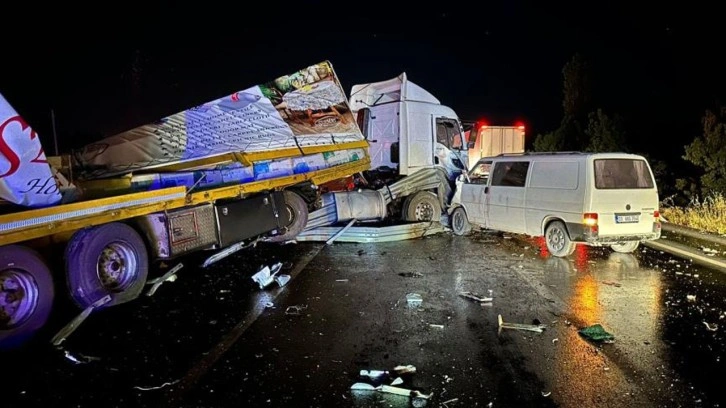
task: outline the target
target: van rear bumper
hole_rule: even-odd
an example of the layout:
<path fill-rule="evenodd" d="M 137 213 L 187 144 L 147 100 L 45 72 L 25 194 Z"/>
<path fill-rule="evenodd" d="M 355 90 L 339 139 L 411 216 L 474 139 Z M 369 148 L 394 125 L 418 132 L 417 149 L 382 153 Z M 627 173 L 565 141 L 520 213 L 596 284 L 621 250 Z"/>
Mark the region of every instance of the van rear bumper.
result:
<path fill-rule="evenodd" d="M 649 233 L 622 235 L 612 235 L 608 236 L 594 235 L 589 234 L 590 230 L 581 224 L 575 223 L 568 223 L 567 226 L 570 238 L 573 242 L 582 242 L 594 245 L 607 245 L 633 241 L 646 241 L 659 239 L 661 235 L 660 228 L 653 232 Z"/>

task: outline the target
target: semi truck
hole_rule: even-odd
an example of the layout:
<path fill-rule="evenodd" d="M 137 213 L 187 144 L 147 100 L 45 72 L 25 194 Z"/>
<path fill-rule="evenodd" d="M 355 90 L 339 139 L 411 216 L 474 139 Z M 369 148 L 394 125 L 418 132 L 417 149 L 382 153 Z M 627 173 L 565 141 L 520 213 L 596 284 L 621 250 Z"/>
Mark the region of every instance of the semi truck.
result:
<path fill-rule="evenodd" d="M 359 129 L 331 62 L 325 61 L 271 81 L 239 91 L 87 145 L 68 154 L 46 158 L 37 135 L 4 98 L 0 98 L 0 225 L 0 347 L 6 349 L 20 346 L 39 335 L 56 303 L 56 291 L 63 290 L 81 310 L 103 309 L 136 299 L 146 284 L 151 262 L 170 260 L 195 251 L 210 251 L 204 266 L 261 240 L 283 242 L 294 238 L 307 225 L 309 209 L 315 207 L 318 186 L 370 169 L 369 143 Z"/>
<path fill-rule="evenodd" d="M 317 210 L 311 213 L 305 229 L 296 240 L 325 240 L 334 239 L 351 242 L 372 242 L 404 239 L 442 231 L 442 216 L 446 215 L 457 177 L 468 168 L 467 144 L 461 121 L 453 109 L 444 105 L 428 91 L 409 80 L 405 72 L 394 78 L 378 82 L 358 84 L 351 88 L 349 104 L 363 135 L 369 145 L 370 169 L 351 177 L 347 189 L 336 187 L 324 190 L 319 200 Z"/>

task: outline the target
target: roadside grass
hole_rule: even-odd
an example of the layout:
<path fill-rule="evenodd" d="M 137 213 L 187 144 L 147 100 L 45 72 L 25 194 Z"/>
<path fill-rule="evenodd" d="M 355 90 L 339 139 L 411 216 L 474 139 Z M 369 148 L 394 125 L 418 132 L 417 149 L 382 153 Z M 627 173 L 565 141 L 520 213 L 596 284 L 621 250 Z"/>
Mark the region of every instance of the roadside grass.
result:
<path fill-rule="evenodd" d="M 663 200 L 663 206 L 661 213 L 665 220 L 674 224 L 693 228 L 708 232 L 719 234 L 726 234 L 726 197 L 718 192 L 700 200 L 697 198 L 693 199 L 686 207 L 681 207 L 668 205 L 669 199 Z"/>

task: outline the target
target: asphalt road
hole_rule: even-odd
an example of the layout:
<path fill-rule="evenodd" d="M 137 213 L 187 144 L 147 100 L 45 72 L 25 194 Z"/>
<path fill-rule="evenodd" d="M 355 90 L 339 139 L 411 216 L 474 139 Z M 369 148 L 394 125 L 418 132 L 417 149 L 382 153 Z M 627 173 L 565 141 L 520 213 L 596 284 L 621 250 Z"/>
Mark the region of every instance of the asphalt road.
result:
<path fill-rule="evenodd" d="M 334 407 L 406 407 L 423 400 L 375 391 L 350 391 L 353 383 L 387 384 L 360 377 L 360 370 L 392 370 L 399 365 L 415 365 L 416 373 L 404 375 L 402 387 L 430 395 L 426 406 L 692 407 L 723 406 L 721 381 L 724 353 L 726 275 L 644 247 L 633 256 L 580 246 L 570 259 L 551 258 L 539 241 L 482 232 L 464 238 L 445 233 L 430 237 L 386 244 L 312 243 L 265 245 L 237 254 L 206 269 L 197 268 L 202 257 L 187 257 L 176 281 L 163 284 L 154 295 L 94 314 L 56 350 L 46 340 L 78 312 L 70 307 L 60 307 L 46 333 L 26 348 L 3 355 L 2 407 Z M 261 266 L 278 262 L 292 278 L 283 288 L 274 283 L 262 290 L 249 278 Z M 613 343 L 595 343 L 578 334 L 578 330 L 597 323 L 614 336 Z M 498 328 L 498 314 L 505 322 L 546 325 L 543 333 Z M 459 295 L 467 291 L 494 298 L 485 306 Z M 418 308 L 408 304 L 405 297 L 413 292 L 423 299 Z M 288 314 L 290 306 L 298 306 L 299 314 Z"/>

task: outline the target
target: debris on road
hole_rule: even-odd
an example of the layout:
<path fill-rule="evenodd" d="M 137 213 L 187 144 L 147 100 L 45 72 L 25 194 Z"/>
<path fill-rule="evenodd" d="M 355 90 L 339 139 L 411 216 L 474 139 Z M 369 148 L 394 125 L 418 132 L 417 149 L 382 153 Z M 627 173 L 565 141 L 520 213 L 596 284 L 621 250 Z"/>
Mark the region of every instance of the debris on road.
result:
<path fill-rule="evenodd" d="M 493 302 L 493 297 L 483 297 L 477 294 L 470 292 L 466 291 L 468 292 L 461 292 L 460 295 L 461 296 L 480 303 L 489 303 Z"/>
<path fill-rule="evenodd" d="M 403 384 L 404 381 L 403 380 L 401 377 L 396 377 L 391 383 L 392 386 L 395 386 Z"/>
<path fill-rule="evenodd" d="M 578 332 L 578 333 L 589 340 L 596 342 L 601 342 L 610 343 L 614 342 L 615 336 L 608 332 L 599 324 L 595 324 L 581 329 Z"/>
<path fill-rule="evenodd" d="M 389 374 L 389 372 L 388 371 L 380 370 L 360 370 L 359 375 L 362 377 L 366 377 L 372 381 L 381 381 L 386 378 Z"/>
<path fill-rule="evenodd" d="M 337 279 L 336 282 L 347 282 L 350 280 L 346 279 Z"/>
<path fill-rule="evenodd" d="M 613 281 L 600 281 L 604 284 L 611 286 L 617 287 L 621 287 L 622 285 L 620 283 Z"/>
<path fill-rule="evenodd" d="M 498 325 L 499 329 L 513 329 L 518 330 L 531 331 L 540 333 L 544 331 L 547 326 L 542 324 L 526 324 L 512 323 L 504 322 L 502 316 L 498 314 Z"/>
<path fill-rule="evenodd" d="M 405 374 L 412 374 L 416 372 L 416 367 L 412 365 L 401 365 L 394 367 L 394 369 L 393 369 L 396 373 L 400 375 Z"/>
<path fill-rule="evenodd" d="M 691 302 L 695 302 L 696 300 L 696 295 L 687 295 L 687 297 L 686 295 L 687 301 Z"/>
<path fill-rule="evenodd" d="M 65 326 L 51 339 L 51 343 L 55 346 L 58 346 L 70 336 L 80 325 L 95 309 L 102 306 L 111 301 L 111 295 L 106 295 L 89 306 L 85 309 Z"/>
<path fill-rule="evenodd" d="M 415 398 L 419 398 L 429 400 L 433 395 L 433 393 L 428 394 L 424 394 L 417 390 L 412 390 L 398 387 L 390 386 L 386 385 L 374 386 L 370 384 L 358 382 L 351 386 L 351 390 L 356 391 L 376 391 Z"/>
<path fill-rule="evenodd" d="M 428 325 L 432 328 L 444 329 L 444 325 L 440 324 L 430 324 Z"/>
<path fill-rule="evenodd" d="M 138 386 L 134 386 L 134 388 L 140 390 L 145 391 L 161 389 L 167 386 L 173 385 L 179 382 L 181 380 L 179 379 L 176 380 L 171 382 L 166 382 L 159 386 L 145 387 Z"/>
<path fill-rule="evenodd" d="M 287 284 L 291 278 L 291 276 L 286 274 L 282 274 L 275 277 L 275 280 L 278 284 L 281 287 L 285 286 L 286 282 Z"/>
<path fill-rule="evenodd" d="M 259 271 L 252 276 L 252 280 L 259 284 L 260 289 L 263 289 L 270 284 L 275 280 L 275 275 L 280 271 L 282 267 L 282 263 L 277 263 L 270 267 L 266 266 L 262 267 Z"/>
<path fill-rule="evenodd" d="M 152 285 L 151 289 L 146 293 L 147 296 L 151 296 L 155 293 L 159 286 L 165 282 L 174 282 L 177 277 L 176 273 L 184 266 L 180 263 L 165 273 L 160 277 L 149 281 L 146 283 Z"/>
<path fill-rule="evenodd" d="M 400 273 L 397 275 L 404 277 L 415 278 L 419 278 L 425 276 L 421 273 L 419 272 L 406 272 L 404 273 Z"/>
<path fill-rule="evenodd" d="M 298 316 L 301 315 L 303 310 L 307 309 L 307 305 L 292 305 L 287 308 L 285 312 L 286 315 Z"/>
<path fill-rule="evenodd" d="M 708 324 L 710 323 L 703 321 L 705 322 L 703 322 L 707 329 L 707 330 L 712 331 L 717 331 L 718 327 L 718 325 L 714 323 L 715 324 Z"/>
<path fill-rule="evenodd" d="M 422 300 L 423 300 L 421 295 L 416 293 L 410 293 L 406 295 L 407 302 L 409 308 L 417 308 L 422 305 Z"/>
<path fill-rule="evenodd" d="M 551 392 L 547 392 L 543 391 L 542 394 L 543 397 L 549 397 L 551 394 Z"/>

